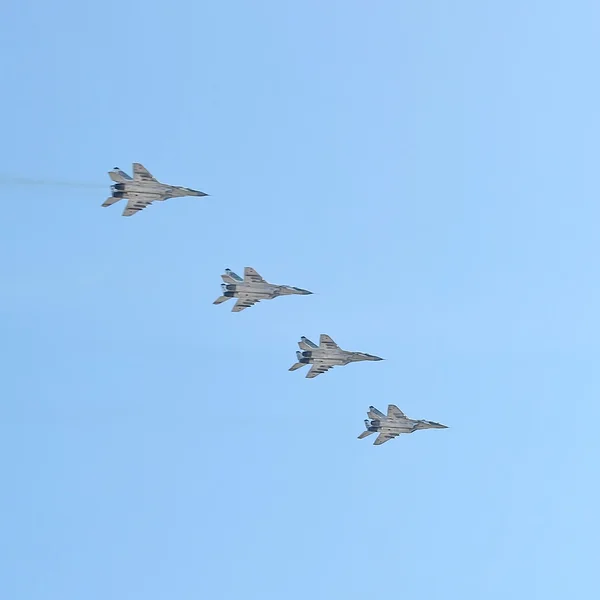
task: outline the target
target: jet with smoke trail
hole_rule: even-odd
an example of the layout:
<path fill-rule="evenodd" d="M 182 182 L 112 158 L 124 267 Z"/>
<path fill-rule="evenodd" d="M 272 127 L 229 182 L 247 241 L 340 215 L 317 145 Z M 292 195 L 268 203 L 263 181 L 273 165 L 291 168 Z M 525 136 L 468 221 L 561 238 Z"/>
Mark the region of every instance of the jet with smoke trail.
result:
<path fill-rule="evenodd" d="M 164 184 L 155 179 L 145 167 L 139 163 L 133 163 L 133 178 L 117 167 L 108 173 L 115 184 L 111 186 L 112 196 L 103 203 L 102 207 L 108 207 L 122 199 L 127 199 L 127 204 L 121 216 L 130 216 L 138 212 L 155 201 L 163 201 L 174 197 L 193 196 L 208 196 L 206 193 L 188 188 Z"/>

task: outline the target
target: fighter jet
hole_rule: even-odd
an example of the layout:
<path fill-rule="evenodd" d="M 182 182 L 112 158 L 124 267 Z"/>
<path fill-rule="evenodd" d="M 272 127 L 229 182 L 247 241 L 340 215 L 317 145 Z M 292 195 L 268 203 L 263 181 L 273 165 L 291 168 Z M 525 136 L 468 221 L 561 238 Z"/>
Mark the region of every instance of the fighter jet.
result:
<path fill-rule="evenodd" d="M 300 288 L 283 285 L 279 285 L 268 283 L 251 267 L 244 268 L 244 277 L 243 279 L 229 269 L 225 269 L 225 274 L 220 275 L 224 282 L 221 286 L 224 294 L 215 300 L 213 304 L 220 304 L 232 298 L 238 298 L 232 309 L 232 312 L 239 312 L 263 300 L 272 299 L 284 295 L 309 295 L 313 293 Z"/>
<path fill-rule="evenodd" d="M 313 364 L 305 378 L 313 378 L 322 373 L 327 371 L 335 366 L 344 366 L 351 362 L 366 361 L 379 361 L 384 360 L 379 357 L 364 353 L 347 351 L 342 349 L 333 341 L 331 337 L 325 334 L 320 334 L 319 346 L 315 345 L 312 341 L 303 336 L 298 344 L 301 350 L 296 352 L 298 362 L 293 365 L 289 370 L 294 371 L 308 364 Z"/>
<path fill-rule="evenodd" d="M 380 445 L 393 438 L 405 433 L 411 433 L 417 430 L 432 428 L 447 428 L 447 426 L 435 422 L 424 420 L 414 420 L 407 417 L 397 406 L 390 404 L 388 407 L 387 416 L 371 405 L 367 414 L 370 420 L 365 420 L 366 431 L 359 435 L 357 439 L 362 439 L 378 431 L 379 435 L 375 440 L 373 445 Z"/>
<path fill-rule="evenodd" d="M 108 173 L 109 177 L 116 183 L 111 186 L 112 196 L 103 203 L 102 207 L 108 207 L 122 199 L 127 199 L 127 204 L 121 216 L 131 216 L 155 201 L 163 201 L 174 197 L 193 196 L 208 196 L 206 193 L 188 188 L 164 184 L 155 179 L 145 167 L 138 163 L 133 163 L 133 178 L 117 167 Z"/>

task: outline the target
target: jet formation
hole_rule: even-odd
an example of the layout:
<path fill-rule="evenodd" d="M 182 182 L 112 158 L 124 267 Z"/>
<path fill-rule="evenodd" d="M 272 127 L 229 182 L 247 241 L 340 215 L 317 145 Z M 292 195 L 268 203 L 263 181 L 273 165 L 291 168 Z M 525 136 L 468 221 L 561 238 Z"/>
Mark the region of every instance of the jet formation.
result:
<path fill-rule="evenodd" d="M 301 288 L 284 285 L 271 284 L 265 280 L 251 267 L 244 268 L 244 277 L 242 278 L 229 269 L 225 269 L 225 273 L 221 277 L 224 283 L 221 284 L 223 294 L 215 300 L 213 304 L 220 304 L 234 298 L 238 299 L 232 308 L 232 312 L 239 312 L 263 300 L 273 299 L 279 296 L 288 295 L 309 295 L 313 293 Z"/>
<path fill-rule="evenodd" d="M 374 445 L 380 445 L 402 434 L 412 433 L 417 430 L 434 428 L 439 429 L 447 428 L 448 427 L 436 422 L 425 420 L 414 420 L 407 417 L 397 406 L 390 404 L 386 415 L 371 405 L 367 414 L 369 419 L 365 420 L 365 424 L 366 430 L 358 436 L 358 439 L 362 439 L 374 433 L 379 433 L 378 437 L 374 440 Z"/>
<path fill-rule="evenodd" d="M 306 337 L 302 336 L 298 344 L 301 350 L 296 352 L 298 362 L 295 363 L 289 370 L 294 371 L 309 364 L 312 365 L 305 378 L 313 378 L 327 371 L 335 366 L 344 366 L 352 362 L 367 361 L 380 361 L 385 359 L 376 356 L 364 353 L 343 350 L 335 343 L 329 335 L 321 334 L 318 346 Z"/>
<path fill-rule="evenodd" d="M 147 169 L 139 163 L 133 163 L 133 178 L 116 166 L 108 175 L 116 183 L 111 186 L 112 196 L 101 205 L 107 207 L 123 199 L 128 200 L 122 216 L 132 216 L 155 201 L 164 201 L 170 198 L 188 196 L 207 196 L 208 194 L 194 189 L 164 184 L 155 179 Z"/>
<path fill-rule="evenodd" d="M 106 208 L 125 198 L 127 203 L 122 215 L 131 216 L 156 201 L 163 201 L 174 197 L 193 196 L 209 196 L 206 193 L 189 188 L 164 184 L 155 179 L 145 167 L 139 163 L 133 163 L 133 178 L 117 167 L 108 173 L 114 183 L 111 187 L 112 195 L 101 205 Z M 263 300 L 268 300 L 287 295 L 309 295 L 313 292 L 297 287 L 268 283 L 253 267 L 245 267 L 243 278 L 227 268 L 222 276 L 222 295 L 212 303 L 217 305 L 236 298 L 231 312 L 240 312 Z M 352 362 L 385 360 L 380 357 L 365 353 L 343 350 L 329 336 L 321 333 L 318 346 L 303 335 L 298 343 L 300 350 L 296 352 L 297 361 L 288 371 L 294 371 L 311 364 L 305 378 L 314 378 L 336 366 L 343 366 Z M 411 433 L 417 430 L 433 428 L 441 429 L 447 426 L 431 421 L 409 419 L 396 405 L 390 404 L 386 415 L 371 405 L 365 423 L 366 430 L 357 437 L 362 439 L 374 433 L 379 433 L 373 445 L 380 445 L 402 434 Z"/>

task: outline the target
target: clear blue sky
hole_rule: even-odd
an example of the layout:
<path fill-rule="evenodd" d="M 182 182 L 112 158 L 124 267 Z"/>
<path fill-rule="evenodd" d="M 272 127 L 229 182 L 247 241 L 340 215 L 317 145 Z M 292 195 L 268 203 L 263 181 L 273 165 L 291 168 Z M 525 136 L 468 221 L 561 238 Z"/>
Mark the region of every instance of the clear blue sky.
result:
<path fill-rule="evenodd" d="M 276 600 L 393 598 L 466 600 L 598 598 L 599 462 L 600 240 L 598 2 L 428 1 L 100 2 L 9 0 L 1 9 L 2 68 L 0 187 L 3 201 L 0 231 L 2 352 L 0 388 L 0 598 L 8 600 Z M 122 206 L 99 207 L 109 194 L 107 171 L 116 165 L 130 171 L 137 160 L 163 181 L 205 190 L 211 197 L 175 199 L 122 219 Z M 266 301 L 238 315 L 213 304 L 225 266 L 239 272 L 249 264 L 270 280 L 312 289 L 316 295 Z M 314 338 L 328 332 L 342 347 L 384 356 L 385 362 L 348 365 L 311 381 L 289 371 L 300 335 Z M 410 416 L 445 422 L 447 431 L 421 431 L 377 447 L 357 439 L 370 403 L 382 409 L 394 402 Z M 17 185 L 18 177 L 31 177 L 48 185 Z"/>

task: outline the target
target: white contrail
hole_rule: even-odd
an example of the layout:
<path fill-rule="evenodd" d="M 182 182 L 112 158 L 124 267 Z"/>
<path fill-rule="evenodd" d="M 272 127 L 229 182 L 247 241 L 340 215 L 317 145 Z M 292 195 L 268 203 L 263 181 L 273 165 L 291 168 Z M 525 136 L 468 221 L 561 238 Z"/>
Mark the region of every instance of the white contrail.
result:
<path fill-rule="evenodd" d="M 0 175 L 0 185 L 50 186 L 79 188 L 92 188 L 97 189 L 102 188 L 106 188 L 108 184 L 91 183 L 68 181 L 44 179 L 38 179 L 23 177 L 16 177 Z"/>

